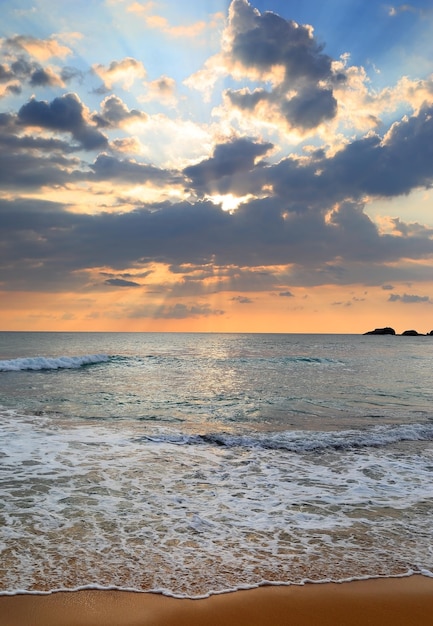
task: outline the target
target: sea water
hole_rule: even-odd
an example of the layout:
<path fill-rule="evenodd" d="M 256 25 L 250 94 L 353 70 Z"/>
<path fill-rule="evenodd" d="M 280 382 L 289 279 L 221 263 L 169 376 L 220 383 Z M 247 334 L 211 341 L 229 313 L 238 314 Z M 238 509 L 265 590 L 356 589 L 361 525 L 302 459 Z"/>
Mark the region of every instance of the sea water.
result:
<path fill-rule="evenodd" d="M 283 584 L 433 573 L 433 444 L 432 337 L 329 335 L 93 333 L 0 333 L 0 593 L 43 592 L 92 586 L 160 592 L 181 597 L 194 597 L 270 583 Z"/>

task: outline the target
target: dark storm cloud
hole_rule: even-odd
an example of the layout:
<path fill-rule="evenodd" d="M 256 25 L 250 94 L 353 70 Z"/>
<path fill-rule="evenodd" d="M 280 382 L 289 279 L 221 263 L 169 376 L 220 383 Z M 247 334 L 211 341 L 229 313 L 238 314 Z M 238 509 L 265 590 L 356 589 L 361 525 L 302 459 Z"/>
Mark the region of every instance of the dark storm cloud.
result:
<path fill-rule="evenodd" d="M 23 126 L 32 127 L 40 127 L 61 132 L 69 132 L 75 140 L 79 142 L 82 148 L 86 150 L 102 149 L 108 145 L 107 138 L 96 128 L 87 123 L 84 117 L 84 108 L 79 98 L 73 92 L 54 99 L 51 103 L 44 101 L 39 101 L 33 98 L 19 109 L 18 114 L 18 120 Z"/>
<path fill-rule="evenodd" d="M 253 70 L 264 76 L 278 66 L 283 68 L 283 82 L 270 90 L 242 91 L 227 90 L 226 94 L 234 106 L 244 110 L 254 111 L 259 103 L 265 101 L 279 107 L 281 114 L 290 125 L 306 130 L 314 128 L 324 121 L 335 117 L 337 110 L 337 102 L 333 95 L 332 86 L 345 80 L 344 73 L 334 73 L 331 57 L 323 53 L 323 47 L 313 35 L 311 28 L 283 18 L 274 13 L 267 11 L 262 14 L 251 6 L 247 0 L 233 0 L 230 8 L 228 34 L 230 45 L 227 53 L 237 67 L 241 66 L 248 72 Z"/>

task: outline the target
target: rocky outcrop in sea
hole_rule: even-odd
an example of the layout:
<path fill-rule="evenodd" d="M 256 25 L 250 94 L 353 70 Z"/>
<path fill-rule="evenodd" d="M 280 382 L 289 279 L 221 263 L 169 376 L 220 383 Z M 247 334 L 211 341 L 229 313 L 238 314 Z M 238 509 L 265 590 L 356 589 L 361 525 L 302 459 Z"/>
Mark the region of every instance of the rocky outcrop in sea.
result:
<path fill-rule="evenodd" d="M 363 333 L 365 335 L 397 335 L 396 331 L 391 327 L 386 327 L 382 328 L 377 328 L 373 330 Z M 433 336 L 433 329 L 429 332 L 425 333 L 420 333 L 417 331 L 412 329 L 410 330 L 406 330 L 402 332 L 400 336 Z"/>

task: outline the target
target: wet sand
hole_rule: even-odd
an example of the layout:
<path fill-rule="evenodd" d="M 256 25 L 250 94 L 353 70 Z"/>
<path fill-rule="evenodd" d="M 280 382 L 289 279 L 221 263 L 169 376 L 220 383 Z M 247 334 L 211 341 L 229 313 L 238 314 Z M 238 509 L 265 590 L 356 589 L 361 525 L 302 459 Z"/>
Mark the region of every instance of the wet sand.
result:
<path fill-rule="evenodd" d="M 74 592 L 60 592 L 45 596 L 21 595 L 0 597 L 0 626 L 7 626 L 363 626 L 418 626 L 431 624 L 433 617 L 433 579 L 417 575 L 408 578 L 392 579 L 379 579 L 344 583 L 308 584 L 301 586 L 270 586 L 252 590 L 227 593 L 201 600 L 175 599 L 156 594 L 90 590 Z"/>

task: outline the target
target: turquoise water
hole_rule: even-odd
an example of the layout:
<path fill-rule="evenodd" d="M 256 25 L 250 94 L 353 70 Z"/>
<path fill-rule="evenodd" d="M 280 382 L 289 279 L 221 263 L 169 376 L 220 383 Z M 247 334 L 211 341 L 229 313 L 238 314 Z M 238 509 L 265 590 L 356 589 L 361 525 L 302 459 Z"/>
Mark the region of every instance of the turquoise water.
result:
<path fill-rule="evenodd" d="M 105 333 L 0 333 L 0 589 L 3 593 L 48 591 L 89 586 L 128 588 L 192 597 L 270 582 L 291 583 L 433 572 L 431 513 L 433 493 L 433 392 L 431 388 L 433 341 L 431 337 L 380 337 L 340 335 L 273 335 Z"/>

